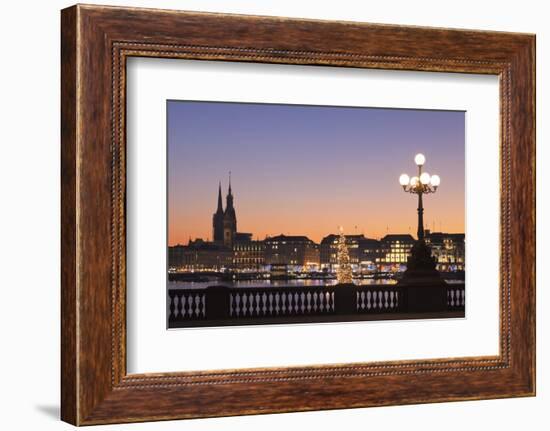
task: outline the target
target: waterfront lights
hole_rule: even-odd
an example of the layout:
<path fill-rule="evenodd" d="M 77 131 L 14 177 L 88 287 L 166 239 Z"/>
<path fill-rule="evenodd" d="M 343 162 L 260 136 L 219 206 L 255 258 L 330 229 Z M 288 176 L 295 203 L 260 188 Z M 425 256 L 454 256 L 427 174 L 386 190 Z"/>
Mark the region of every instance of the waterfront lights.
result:
<path fill-rule="evenodd" d="M 422 172 L 422 168 L 426 160 L 423 154 L 420 153 L 415 156 L 414 160 L 418 168 L 418 176 L 414 176 L 411 178 L 406 174 L 402 174 L 399 178 L 399 182 L 405 192 L 416 194 L 418 197 L 418 239 L 422 241 L 424 237 L 423 218 L 423 206 L 422 197 L 424 194 L 435 193 L 440 183 L 440 177 L 437 175 L 431 175 L 426 172 Z"/>
<path fill-rule="evenodd" d="M 423 166 L 425 162 L 425 157 L 422 153 L 418 153 L 415 157 L 414 160 L 417 166 Z"/>

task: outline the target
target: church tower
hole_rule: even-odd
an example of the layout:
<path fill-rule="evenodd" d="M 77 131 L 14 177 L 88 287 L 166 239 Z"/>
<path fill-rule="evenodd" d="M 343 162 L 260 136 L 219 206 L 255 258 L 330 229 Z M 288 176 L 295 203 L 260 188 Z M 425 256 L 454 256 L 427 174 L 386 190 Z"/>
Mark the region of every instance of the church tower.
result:
<path fill-rule="evenodd" d="M 228 193 L 226 199 L 226 207 L 225 211 L 223 215 L 223 244 L 227 247 L 232 248 L 235 238 L 237 230 L 237 224 L 236 215 L 233 202 L 233 198 L 231 186 L 231 174 L 229 174 L 229 184 Z"/>
<path fill-rule="evenodd" d="M 220 245 L 224 243 L 224 214 L 222 201 L 221 182 L 219 184 L 218 196 L 217 211 L 213 215 L 213 233 L 212 237 L 214 242 L 220 244 Z"/>

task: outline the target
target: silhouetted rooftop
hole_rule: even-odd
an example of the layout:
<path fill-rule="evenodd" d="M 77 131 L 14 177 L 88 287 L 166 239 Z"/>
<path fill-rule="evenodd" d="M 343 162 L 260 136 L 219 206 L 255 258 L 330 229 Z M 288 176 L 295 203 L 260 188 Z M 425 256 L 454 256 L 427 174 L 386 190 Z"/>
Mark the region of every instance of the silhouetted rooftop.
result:
<path fill-rule="evenodd" d="M 266 238 L 266 241 L 282 241 L 301 242 L 314 242 L 306 236 L 287 235 L 281 234 L 280 235 Z"/>
<path fill-rule="evenodd" d="M 416 240 L 409 234 L 387 234 L 380 240 L 383 241 L 398 241 L 413 242 Z"/>
<path fill-rule="evenodd" d="M 231 249 L 223 245 L 211 242 L 200 240 L 192 241 L 187 245 L 179 245 L 168 248 L 181 248 L 189 250 L 202 251 L 231 251 Z"/>
<path fill-rule="evenodd" d="M 425 237 L 431 239 L 429 240 L 442 241 L 446 238 L 450 238 L 457 241 L 464 241 L 465 237 L 465 233 L 454 233 L 434 232 L 426 231 L 425 233 Z"/>
<path fill-rule="evenodd" d="M 236 232 L 235 235 L 235 241 L 244 242 L 248 242 L 252 240 L 252 238 L 253 234 L 251 233 L 240 232 Z"/>

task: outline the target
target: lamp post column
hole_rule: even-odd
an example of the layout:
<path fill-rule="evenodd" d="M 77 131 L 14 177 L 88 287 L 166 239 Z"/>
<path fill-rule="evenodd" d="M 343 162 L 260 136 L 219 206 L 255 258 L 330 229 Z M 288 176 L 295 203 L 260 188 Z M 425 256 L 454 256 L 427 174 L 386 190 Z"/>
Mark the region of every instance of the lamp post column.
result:
<path fill-rule="evenodd" d="M 423 214 L 423 201 L 422 197 L 423 193 L 423 187 L 421 181 L 420 183 L 420 178 L 422 174 L 422 165 L 418 165 L 418 178 L 419 178 L 417 186 L 418 188 L 418 206 L 417 210 L 418 214 L 418 218 L 417 237 L 419 241 L 424 240 Z"/>
<path fill-rule="evenodd" d="M 423 208 L 422 191 L 419 191 L 418 194 L 418 222 L 417 237 L 419 241 L 423 240 L 424 238 L 423 216 L 423 212 L 424 210 Z"/>

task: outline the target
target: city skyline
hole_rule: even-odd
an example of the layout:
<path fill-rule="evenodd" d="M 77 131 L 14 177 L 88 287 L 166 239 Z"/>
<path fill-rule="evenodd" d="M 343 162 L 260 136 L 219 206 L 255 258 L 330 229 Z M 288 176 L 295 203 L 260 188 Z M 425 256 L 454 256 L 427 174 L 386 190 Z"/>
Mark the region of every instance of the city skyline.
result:
<path fill-rule="evenodd" d="M 403 194 L 398 181 L 399 175 L 404 172 L 414 175 L 413 156 L 420 151 L 426 155 L 425 171 L 441 176 L 440 192 L 425 199 L 425 227 L 437 231 L 464 232 L 464 160 L 465 156 L 464 127 L 464 112 L 315 106 L 173 101 L 168 101 L 168 245 L 187 244 L 189 239 L 212 240 L 212 215 L 216 210 L 219 180 L 222 182 L 224 199 L 228 188 L 228 171 L 232 172 L 231 182 L 238 219 L 238 231 L 252 233 L 255 240 L 278 235 L 305 235 L 318 244 L 324 236 L 338 232 L 338 226 L 343 226 L 347 235 L 360 234 L 379 239 L 388 233 L 416 234 L 416 200 Z"/>

